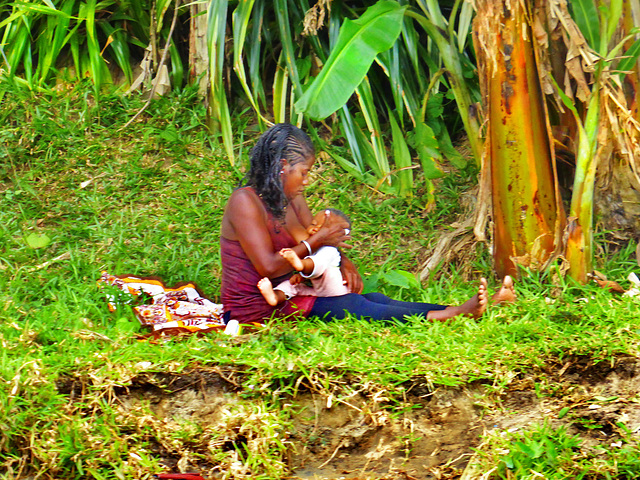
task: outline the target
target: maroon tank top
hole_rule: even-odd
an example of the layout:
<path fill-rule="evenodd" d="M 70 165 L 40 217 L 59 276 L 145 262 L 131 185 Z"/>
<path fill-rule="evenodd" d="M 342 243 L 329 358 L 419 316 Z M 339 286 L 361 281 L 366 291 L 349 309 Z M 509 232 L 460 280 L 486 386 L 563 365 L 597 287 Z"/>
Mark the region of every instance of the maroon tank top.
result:
<path fill-rule="evenodd" d="M 296 313 L 304 317 L 308 315 L 316 299 L 312 296 L 296 296 L 275 307 L 268 304 L 258 289 L 257 284 L 262 277 L 258 273 L 238 241 L 231 240 L 221 237 L 221 260 L 222 266 L 221 297 L 225 312 L 230 312 L 231 319 L 235 319 L 242 323 L 257 322 L 261 323 L 270 318 L 276 311 L 276 316 L 283 317 Z M 269 231 L 275 251 L 285 248 L 290 248 L 296 245 L 295 241 L 281 223 L 274 218 L 267 209 Z M 281 282 L 289 278 L 293 272 L 270 280 L 275 287 Z"/>

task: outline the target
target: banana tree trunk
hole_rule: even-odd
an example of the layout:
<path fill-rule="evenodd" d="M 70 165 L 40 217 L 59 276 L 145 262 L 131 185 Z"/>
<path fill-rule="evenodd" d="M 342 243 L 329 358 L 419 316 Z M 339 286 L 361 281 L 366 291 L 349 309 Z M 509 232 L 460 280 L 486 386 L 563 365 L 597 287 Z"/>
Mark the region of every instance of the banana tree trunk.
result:
<path fill-rule="evenodd" d="M 535 269 L 543 269 L 559 247 L 561 232 L 564 225 L 564 216 L 559 198 L 546 111 L 532 44 L 532 32 L 526 20 L 526 12 L 521 3 L 499 0 L 476 0 L 477 13 L 474 29 L 487 127 L 483 166 L 483 173 L 491 179 L 494 233 L 494 265 L 497 275 L 515 274 L 517 263 Z"/>

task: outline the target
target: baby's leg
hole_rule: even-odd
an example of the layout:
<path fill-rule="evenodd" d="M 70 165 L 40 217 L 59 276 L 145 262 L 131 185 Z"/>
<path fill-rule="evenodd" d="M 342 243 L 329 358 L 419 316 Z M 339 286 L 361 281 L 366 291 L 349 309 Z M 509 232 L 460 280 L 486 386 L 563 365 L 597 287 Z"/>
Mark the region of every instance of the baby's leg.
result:
<path fill-rule="evenodd" d="M 274 290 L 271 281 L 266 277 L 259 281 L 257 285 L 260 291 L 267 302 L 270 306 L 275 306 L 285 301 L 286 297 L 284 292 L 280 290 Z"/>
<path fill-rule="evenodd" d="M 293 250 L 288 248 L 283 248 L 285 249 L 280 250 L 280 255 L 287 260 L 294 269 L 308 276 L 313 272 L 315 266 L 314 261 L 310 258 L 301 259 Z"/>

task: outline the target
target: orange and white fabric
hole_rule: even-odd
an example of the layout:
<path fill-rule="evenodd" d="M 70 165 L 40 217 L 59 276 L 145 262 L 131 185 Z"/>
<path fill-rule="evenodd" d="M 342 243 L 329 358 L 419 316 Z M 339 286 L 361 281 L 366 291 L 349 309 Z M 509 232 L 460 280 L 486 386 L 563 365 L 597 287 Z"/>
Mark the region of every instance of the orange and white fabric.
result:
<path fill-rule="evenodd" d="M 187 282 L 172 288 L 166 286 L 161 280 L 151 277 L 138 277 L 127 275 L 113 275 L 103 272 L 98 283 L 114 286 L 126 295 L 114 293 L 107 294 L 109 309 L 114 312 L 117 304 L 131 304 L 135 315 L 142 325 L 150 327 L 153 332 L 169 329 L 174 329 L 185 332 L 204 332 L 224 327 L 223 314 L 223 308 L 221 304 L 217 304 L 202 296 L 195 284 Z"/>

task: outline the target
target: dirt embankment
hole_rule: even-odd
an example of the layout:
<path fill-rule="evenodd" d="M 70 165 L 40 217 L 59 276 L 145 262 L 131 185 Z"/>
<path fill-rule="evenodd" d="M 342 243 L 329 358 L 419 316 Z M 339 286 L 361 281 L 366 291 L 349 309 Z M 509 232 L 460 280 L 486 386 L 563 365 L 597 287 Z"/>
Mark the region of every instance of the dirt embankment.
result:
<path fill-rule="evenodd" d="M 361 392 L 348 396 L 321 395 L 310 390 L 302 391 L 292 398 L 280 399 L 278 404 L 288 410 L 288 424 L 271 430 L 264 426 L 280 417 L 264 410 L 247 408 L 252 401 L 241 397 L 243 373 L 234 369 L 202 368 L 179 374 L 150 374 L 137 377 L 130 387 L 117 392 L 121 410 L 126 414 L 145 406 L 156 420 L 170 430 L 177 425 L 196 425 L 203 430 L 202 445 L 192 441 L 178 452 L 165 442 L 158 442 L 156 453 L 169 470 L 198 471 L 215 477 L 225 467 L 201 460 L 206 449 L 216 448 L 236 452 L 235 461 L 228 464 L 242 475 L 241 451 L 275 439 L 260 438 L 273 431 L 283 451 L 282 458 L 291 479 L 448 479 L 461 478 L 484 434 L 493 431 L 514 431 L 548 420 L 553 426 L 566 425 L 571 433 L 582 437 L 582 449 L 591 449 L 598 444 L 613 444 L 620 438 L 620 421 L 632 432 L 640 430 L 640 359 L 624 357 L 612 362 L 594 363 L 585 358 L 566 359 L 561 363 L 549 363 L 544 370 L 527 375 L 518 375 L 505 386 L 477 383 L 460 388 L 431 388 L 419 377 L 407 383 L 405 398 L 392 400 L 381 395 Z"/>

